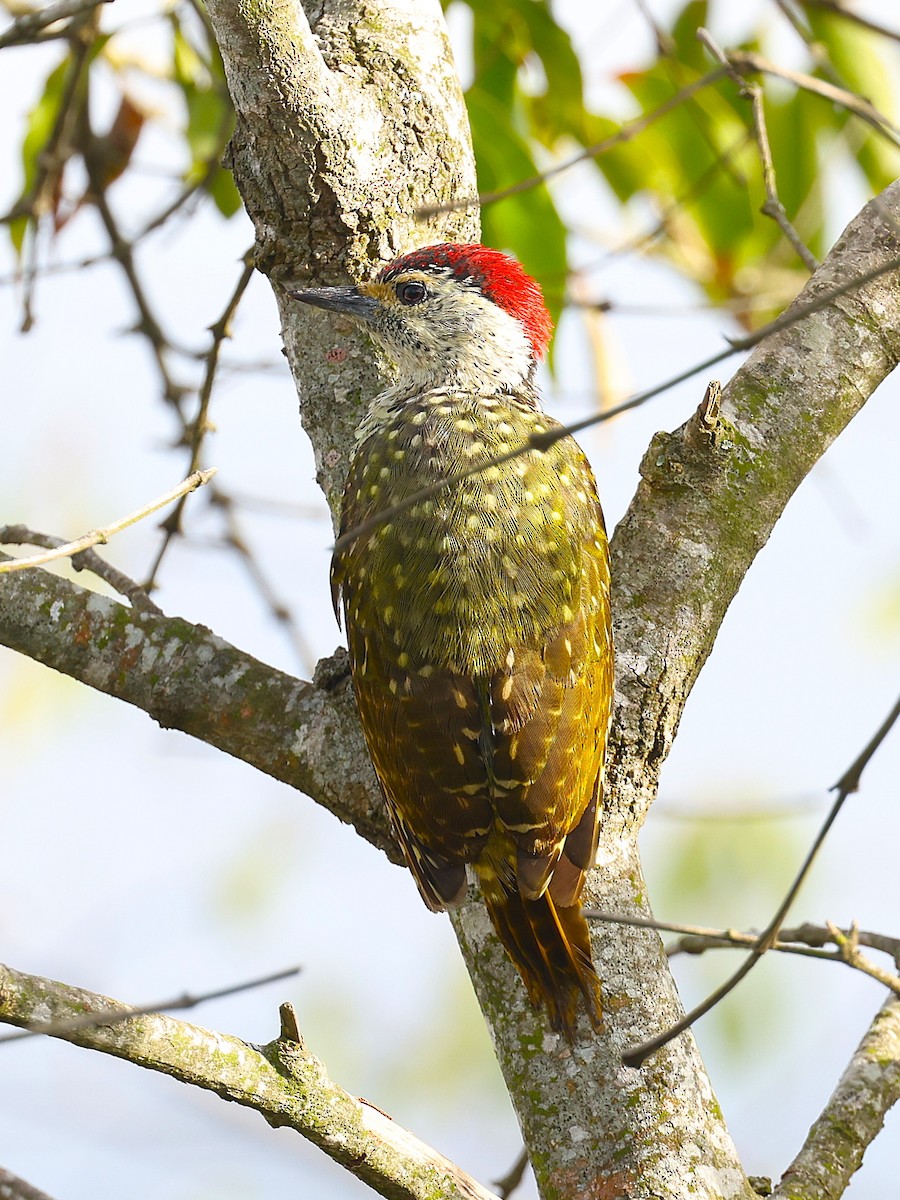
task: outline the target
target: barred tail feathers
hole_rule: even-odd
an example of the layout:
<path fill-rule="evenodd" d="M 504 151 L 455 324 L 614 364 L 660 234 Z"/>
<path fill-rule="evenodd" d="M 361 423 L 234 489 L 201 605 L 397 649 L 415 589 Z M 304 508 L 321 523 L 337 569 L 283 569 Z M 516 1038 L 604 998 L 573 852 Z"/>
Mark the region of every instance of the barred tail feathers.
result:
<path fill-rule="evenodd" d="M 592 965 L 588 927 L 579 903 L 565 908 L 555 904 L 548 891 L 535 901 L 523 898 L 517 889 L 510 889 L 493 886 L 484 888 L 485 902 L 494 928 L 524 981 L 531 1002 L 536 1006 L 545 1006 L 553 1029 L 564 1035 L 569 1042 L 574 1042 L 578 1010 L 586 1011 L 595 1029 L 602 1028 L 600 982 Z"/>

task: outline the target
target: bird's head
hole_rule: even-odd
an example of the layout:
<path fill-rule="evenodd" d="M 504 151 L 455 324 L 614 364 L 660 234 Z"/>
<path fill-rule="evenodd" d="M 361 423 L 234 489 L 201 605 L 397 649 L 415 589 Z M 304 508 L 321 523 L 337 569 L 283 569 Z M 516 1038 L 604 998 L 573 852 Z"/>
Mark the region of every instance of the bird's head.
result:
<path fill-rule="evenodd" d="M 404 390 L 417 391 L 449 387 L 471 392 L 515 391 L 531 380 L 536 365 L 547 349 L 552 326 L 539 286 L 512 257 L 479 244 L 446 244 L 425 247 L 400 257 L 382 268 L 373 280 L 355 286 L 289 290 L 290 295 L 305 303 L 346 314 L 359 320 L 396 369 L 396 384 Z"/>

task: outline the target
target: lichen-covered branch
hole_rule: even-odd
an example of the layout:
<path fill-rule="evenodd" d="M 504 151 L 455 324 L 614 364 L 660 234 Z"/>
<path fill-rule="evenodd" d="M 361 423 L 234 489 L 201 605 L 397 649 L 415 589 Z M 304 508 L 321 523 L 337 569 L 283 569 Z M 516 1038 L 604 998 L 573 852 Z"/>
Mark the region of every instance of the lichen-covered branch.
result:
<path fill-rule="evenodd" d="M 46 1193 L 34 1187 L 10 1171 L 0 1167 L 0 1200 L 53 1200 Z"/>
<path fill-rule="evenodd" d="M 310 795 L 397 861 L 402 860 L 389 829 L 359 726 L 344 652 L 320 664 L 313 683 L 302 682 L 252 658 L 201 626 L 153 612 L 140 612 L 39 569 L 0 576 L 0 643 L 107 694 L 144 710 L 163 727 L 181 730 Z"/>
<path fill-rule="evenodd" d="M 329 1078 L 323 1064 L 309 1052 L 298 1032 L 289 1007 L 283 1008 L 281 1036 L 262 1047 L 161 1014 L 144 1014 L 107 1025 L 99 1024 L 55 1035 L 66 1040 L 157 1071 L 259 1112 L 271 1126 L 293 1128 L 389 1200 L 497 1200 L 490 1192 L 371 1104 L 348 1093 Z M 103 996 L 0 966 L 0 1020 L 19 1026 L 69 1021 L 86 1013 L 120 1012 L 124 1005 Z"/>
<path fill-rule="evenodd" d="M 643 459 L 639 488 L 611 543 L 618 666 L 618 705 L 605 830 L 609 836 L 631 835 L 644 818 L 654 796 L 659 769 L 671 745 L 688 695 L 711 650 L 726 610 L 745 575 L 801 481 L 900 359 L 900 271 L 892 269 L 775 333 L 758 345 L 724 390 L 720 421 L 709 430 L 696 415 L 673 433 L 657 433 Z M 892 265 L 900 254 L 900 183 L 895 183 L 861 210 L 791 307 L 806 306 L 876 268 Z"/>
<path fill-rule="evenodd" d="M 801 1150 L 773 1193 L 773 1200 L 835 1200 L 843 1194 L 856 1170 L 861 1166 L 865 1149 L 880 1131 L 888 1110 L 900 1100 L 900 997 L 889 995 L 868 1030 L 820 1117 L 814 1123 Z"/>

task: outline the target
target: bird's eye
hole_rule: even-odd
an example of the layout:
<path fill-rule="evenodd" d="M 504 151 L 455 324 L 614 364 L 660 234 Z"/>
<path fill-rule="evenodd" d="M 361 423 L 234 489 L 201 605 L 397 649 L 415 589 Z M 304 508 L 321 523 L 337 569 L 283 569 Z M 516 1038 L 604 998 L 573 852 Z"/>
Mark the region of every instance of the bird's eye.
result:
<path fill-rule="evenodd" d="M 396 289 L 396 294 L 401 303 L 405 305 L 413 305 L 421 303 L 427 296 L 427 289 L 423 283 L 416 281 L 409 281 L 398 285 Z"/>

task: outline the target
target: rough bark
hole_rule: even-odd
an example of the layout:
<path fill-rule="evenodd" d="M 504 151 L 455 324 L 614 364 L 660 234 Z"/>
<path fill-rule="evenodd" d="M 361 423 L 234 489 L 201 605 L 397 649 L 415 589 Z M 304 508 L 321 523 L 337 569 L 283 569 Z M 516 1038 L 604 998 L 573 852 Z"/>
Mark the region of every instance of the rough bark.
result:
<path fill-rule="evenodd" d="M 634 839 L 655 795 L 658 776 L 687 699 L 737 588 L 801 480 L 899 359 L 900 184 L 894 184 L 853 221 L 795 303 L 797 312 L 816 299 L 823 305 L 759 344 L 725 390 L 721 420 L 709 433 L 696 415 L 674 433 L 656 435 L 641 464 L 642 484 L 612 539 L 617 695 L 612 754 L 597 868 L 589 878 L 587 901 L 621 913 L 650 913 Z M 645 1040 L 670 1025 L 681 1010 L 656 936 L 616 925 L 595 930 L 594 953 L 604 988 L 609 1038 L 572 1054 L 554 1038 L 544 1040 L 502 957 L 485 942 L 485 921 L 479 907 L 469 904 L 456 924 L 537 1166 L 545 1197 L 734 1196 L 749 1194 L 749 1186 L 736 1165 L 690 1033 L 680 1037 L 638 1071 L 623 1067 L 617 1056 L 624 1046 Z M 847 281 L 881 267 L 886 271 L 851 294 L 827 301 Z"/>
<path fill-rule="evenodd" d="M 635 842 L 688 695 L 741 580 L 804 475 L 898 360 L 900 301 L 896 274 L 886 274 L 784 329 L 757 349 L 726 390 L 723 417 L 711 432 L 694 417 L 675 433 L 657 435 L 642 464 L 642 483 L 612 542 L 618 655 L 616 728 L 598 870 L 591 877 L 589 900 L 625 913 L 649 912 Z M 436 0 L 337 0 L 307 7 L 309 21 L 298 6 L 209 0 L 210 13 L 222 49 L 239 118 L 231 160 L 259 239 L 259 261 L 276 279 L 299 275 L 335 283 L 417 243 L 476 235 L 471 216 L 445 215 L 422 227 L 412 215 L 417 205 L 473 191 L 471 155 Z M 690 1035 L 679 1038 L 638 1071 L 622 1067 L 619 1052 L 670 1023 L 680 1009 L 657 936 L 646 931 L 606 926 L 594 942 L 608 1012 L 606 1036 L 570 1049 L 544 1030 L 489 929 L 483 907 L 473 900 L 455 922 L 529 1146 L 543 1195 L 549 1199 L 690 1196 L 721 1200 L 752 1196 Z M 155 648 L 149 618 L 103 613 L 93 600 L 99 624 L 91 626 L 92 649 L 80 656 L 55 632 L 11 613 L 0 628 L 5 641 L 262 766 L 332 804 L 349 774 L 362 791 L 360 826 L 373 841 L 371 775 L 342 680 L 322 697 L 258 664 L 249 667 L 218 641 L 207 650 L 183 629 L 175 659 L 185 666 L 222 653 L 222 668 L 212 667 L 222 701 L 207 729 L 194 713 L 167 704 L 151 663 L 144 681 L 137 670 L 145 644 Z M 282 308 L 286 349 L 299 385 L 304 422 L 316 449 L 320 481 L 333 504 L 340 490 L 349 440 L 362 400 L 377 387 L 370 351 L 355 333 L 288 304 Z M 819 296 L 899 254 L 894 222 L 900 218 L 900 187 L 894 186 L 852 224 L 800 299 Z M 271 720 L 250 733 L 241 698 L 266 718 L 285 700 L 306 729 L 300 740 Z M 322 764 L 319 739 L 345 736 L 344 751 Z M 0 578 L 0 612 L 5 613 L 16 577 Z M 104 660 L 103 628 L 114 630 L 120 626 Z M 76 588 L 60 599 L 79 605 Z M 153 627 L 166 640 L 172 625 Z"/>
<path fill-rule="evenodd" d="M 127 1007 L 107 997 L 42 978 L 20 973 L 0 964 L 0 1019 L 25 1028 L 56 1026 L 53 1036 L 141 1065 L 259 1112 L 271 1126 L 295 1129 L 388 1200 L 497 1200 L 497 1197 L 367 1101 L 352 1096 L 330 1079 L 323 1065 L 305 1046 L 290 1009 L 283 1006 L 281 1036 L 262 1047 L 158 1013 L 140 1013 L 123 1021 L 117 1017 Z M 99 1019 L 80 1026 L 85 1017 Z M 118 1018 L 103 1023 L 107 1013 Z"/>
<path fill-rule="evenodd" d="M 399 863 L 403 859 L 390 831 L 357 718 L 345 650 L 319 664 L 312 684 L 286 675 L 234 647 L 205 628 L 176 617 L 140 612 L 44 571 L 30 570 L 0 576 L 0 643 L 142 710 L 165 728 L 181 730 L 308 794 Z"/>
<path fill-rule="evenodd" d="M 421 206 L 476 191 L 468 121 L 438 0 L 321 0 L 317 3 L 211 0 L 208 4 L 238 119 L 228 159 L 257 232 L 256 264 L 275 281 L 294 279 L 328 285 L 367 276 L 374 264 L 427 242 L 478 240 L 479 224 L 476 212 L 442 214 L 424 221 L 414 215 Z M 347 449 L 365 399 L 377 391 L 377 374 L 370 343 L 348 320 L 335 333 L 335 321 L 288 300 L 277 286 L 286 349 L 300 393 L 302 419 L 313 440 L 319 480 L 334 511 L 339 500 L 347 465 Z"/>
<path fill-rule="evenodd" d="M 811 1129 L 804 1145 L 773 1193 L 773 1200 L 837 1200 L 845 1191 L 853 1175 L 861 1165 L 865 1149 L 881 1130 L 887 1110 L 900 1100 L 900 998 L 890 993 L 865 1035 L 823 1112 Z"/>

